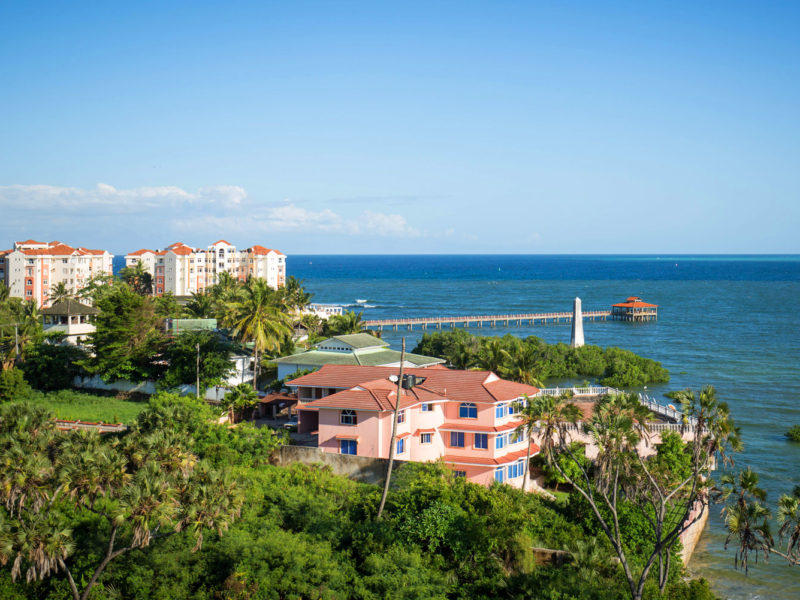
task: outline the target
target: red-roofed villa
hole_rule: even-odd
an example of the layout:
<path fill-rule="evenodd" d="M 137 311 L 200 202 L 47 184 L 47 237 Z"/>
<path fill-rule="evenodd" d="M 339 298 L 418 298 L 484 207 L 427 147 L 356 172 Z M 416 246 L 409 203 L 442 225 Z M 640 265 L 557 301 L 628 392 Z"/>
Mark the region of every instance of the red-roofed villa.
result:
<path fill-rule="evenodd" d="M 405 370 L 405 386 L 401 391 L 395 456 L 399 460 L 426 462 L 441 459 L 457 474 L 477 483 L 488 485 L 493 481 L 504 482 L 518 487 L 522 486 L 527 440 L 516 431 L 521 422 L 518 416 L 518 403 L 524 395 L 533 396 L 540 390 L 534 387 L 501 379 L 492 372 L 410 368 Z M 320 370 L 293 380 L 287 384 L 298 391 L 299 432 L 318 432 L 318 446 L 325 452 L 388 458 L 393 416 L 397 397 L 396 368 L 343 365 L 325 365 Z M 538 453 L 539 449 L 534 443 L 530 455 Z"/>

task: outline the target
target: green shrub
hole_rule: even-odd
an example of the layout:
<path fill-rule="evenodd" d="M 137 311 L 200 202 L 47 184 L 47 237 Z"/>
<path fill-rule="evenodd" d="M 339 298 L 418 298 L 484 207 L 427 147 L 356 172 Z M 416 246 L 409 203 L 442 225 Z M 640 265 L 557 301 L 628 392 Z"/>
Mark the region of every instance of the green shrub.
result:
<path fill-rule="evenodd" d="M 23 372 L 15 367 L 4 371 L 0 371 L 0 402 L 5 402 L 13 400 L 28 394 L 30 391 L 30 387 L 26 381 Z"/>
<path fill-rule="evenodd" d="M 796 442 L 800 442 L 800 425 L 793 425 L 784 435 L 790 440 Z"/>

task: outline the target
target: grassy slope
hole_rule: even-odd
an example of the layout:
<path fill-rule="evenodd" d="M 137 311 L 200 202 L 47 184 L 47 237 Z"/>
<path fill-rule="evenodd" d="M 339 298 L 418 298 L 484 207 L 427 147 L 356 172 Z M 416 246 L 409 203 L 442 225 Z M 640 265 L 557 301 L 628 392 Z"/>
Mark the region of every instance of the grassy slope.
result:
<path fill-rule="evenodd" d="M 147 402 L 126 400 L 108 396 L 97 395 L 69 390 L 63 390 L 56 392 L 43 393 L 37 392 L 33 393 L 26 399 L 32 403 L 45 406 L 53 412 L 57 418 L 63 419 L 114 423 L 119 422 L 128 424 L 132 423 L 140 412 L 146 408 Z"/>

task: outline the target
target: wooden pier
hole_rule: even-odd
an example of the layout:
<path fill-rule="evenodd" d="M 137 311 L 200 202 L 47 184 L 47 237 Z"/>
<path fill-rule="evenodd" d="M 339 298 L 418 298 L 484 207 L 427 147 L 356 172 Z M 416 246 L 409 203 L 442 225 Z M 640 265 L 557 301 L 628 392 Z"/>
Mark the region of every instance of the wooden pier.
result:
<path fill-rule="evenodd" d="M 440 329 L 444 326 L 454 328 L 460 325 L 466 328 L 471 327 L 481 328 L 485 326 L 493 327 L 514 325 L 518 326 L 544 324 L 567 324 L 572 322 L 573 312 L 551 312 L 549 313 L 529 313 L 521 314 L 487 315 L 445 316 L 371 320 L 364 321 L 362 327 L 366 329 L 379 329 L 390 328 L 394 330 L 404 327 L 411 331 L 417 325 L 423 330 L 430 327 Z M 611 310 L 583 311 L 583 320 L 594 321 L 602 321 L 616 319 Z"/>

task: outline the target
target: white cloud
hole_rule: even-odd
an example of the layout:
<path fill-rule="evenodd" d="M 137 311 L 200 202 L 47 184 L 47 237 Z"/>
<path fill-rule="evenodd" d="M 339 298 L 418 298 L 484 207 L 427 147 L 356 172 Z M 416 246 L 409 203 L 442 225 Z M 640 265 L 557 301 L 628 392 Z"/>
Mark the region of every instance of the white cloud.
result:
<path fill-rule="evenodd" d="M 291 202 L 275 207 L 260 207 L 243 210 L 242 214 L 237 216 L 228 215 L 220 216 L 209 215 L 179 219 L 175 225 L 180 229 L 195 231 L 201 229 L 216 231 L 240 231 L 330 233 L 353 236 L 406 237 L 419 237 L 425 234 L 408 225 L 406 218 L 401 215 L 366 211 L 358 216 L 347 218 L 327 208 L 317 211 L 297 206 Z"/>
<path fill-rule="evenodd" d="M 202 187 L 192 192 L 176 186 L 151 186 L 121 189 L 106 183 L 98 183 L 94 188 L 85 188 L 43 185 L 0 185 L 0 212 L 5 230 L 19 221 L 29 223 L 33 214 L 58 215 L 60 224 L 73 223 L 78 227 L 121 230 L 145 224 L 149 233 L 164 230 L 158 235 L 176 234 L 211 235 L 302 233 L 356 237 L 412 238 L 449 236 L 453 232 L 431 233 L 411 226 L 406 216 L 397 213 L 368 210 L 358 213 L 342 207 L 313 209 L 288 200 L 278 204 L 259 203 L 249 197 L 245 189 L 239 186 L 223 185 Z"/>
<path fill-rule="evenodd" d="M 200 188 L 195 192 L 189 192 L 177 186 L 160 186 L 119 189 L 104 183 L 99 183 L 91 189 L 45 185 L 18 185 L 0 186 L 0 208 L 8 210 L 30 210 L 32 206 L 41 209 L 56 209 L 69 212 L 92 211 L 91 215 L 122 214 L 157 208 L 169 208 L 193 205 L 200 206 L 233 207 L 240 205 L 247 195 L 243 188 L 236 186 L 213 186 Z"/>

